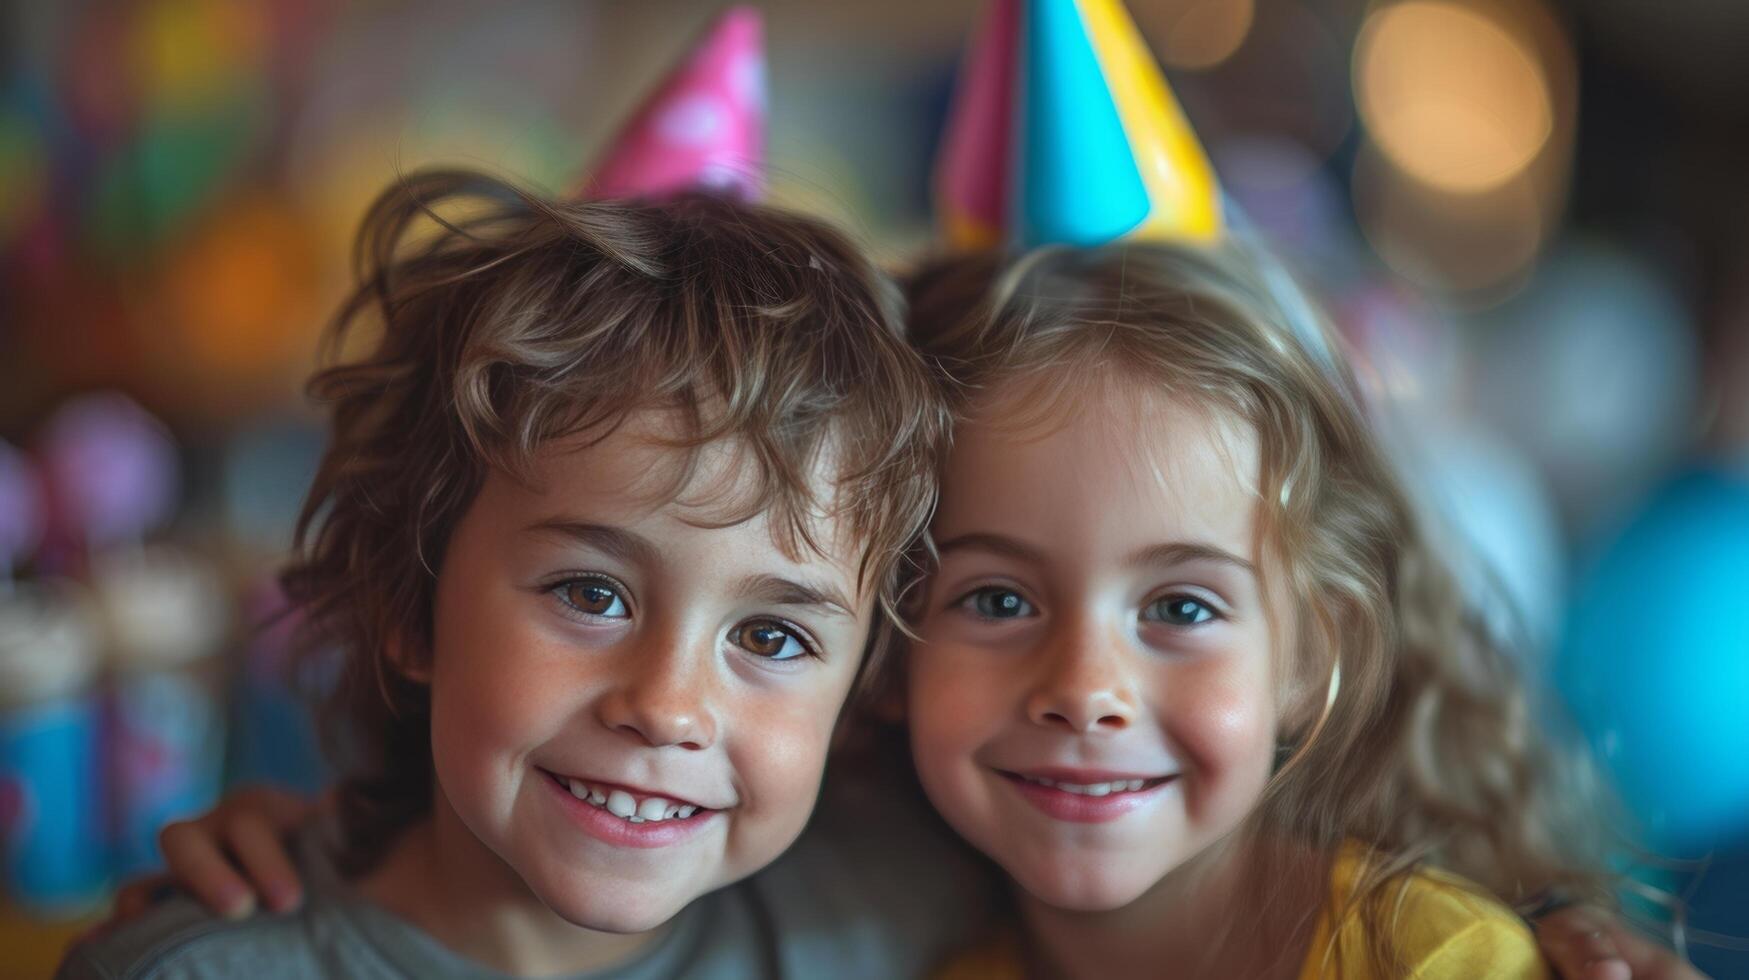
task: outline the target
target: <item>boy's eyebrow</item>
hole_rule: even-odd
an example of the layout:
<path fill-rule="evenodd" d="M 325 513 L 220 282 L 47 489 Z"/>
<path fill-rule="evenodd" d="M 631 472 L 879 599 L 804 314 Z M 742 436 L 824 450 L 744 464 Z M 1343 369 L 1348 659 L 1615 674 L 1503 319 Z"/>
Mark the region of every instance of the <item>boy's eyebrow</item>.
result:
<path fill-rule="evenodd" d="M 559 517 L 538 521 L 523 529 L 527 532 L 565 537 L 592 547 L 622 561 L 647 567 L 658 564 L 658 550 L 642 537 L 621 528 Z"/>
<path fill-rule="evenodd" d="M 1252 563 L 1224 549 L 1211 545 L 1192 542 L 1167 542 L 1138 549 L 1128 557 L 1127 562 L 1130 566 L 1153 565 L 1169 565 L 1197 561 L 1205 561 L 1231 565 L 1255 577 L 1255 569 Z"/>
<path fill-rule="evenodd" d="M 854 618 L 854 607 L 842 594 L 829 586 L 804 583 L 769 574 L 762 574 L 749 579 L 742 592 L 745 597 L 776 605 L 813 606 L 831 614 Z"/>

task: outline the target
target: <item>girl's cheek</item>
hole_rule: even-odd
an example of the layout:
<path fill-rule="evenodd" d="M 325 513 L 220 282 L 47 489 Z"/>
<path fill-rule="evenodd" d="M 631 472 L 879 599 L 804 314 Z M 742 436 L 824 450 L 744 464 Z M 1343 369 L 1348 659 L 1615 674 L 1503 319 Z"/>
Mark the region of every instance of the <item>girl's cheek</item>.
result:
<path fill-rule="evenodd" d="M 1193 774 L 1201 774 L 1203 782 L 1216 786 L 1259 785 L 1266 779 L 1273 755 L 1275 734 L 1273 698 L 1266 673 L 1257 672 L 1224 677 L 1212 672 L 1199 676 L 1182 677 L 1174 686 L 1177 694 L 1167 715 L 1168 736 L 1188 755 Z"/>
<path fill-rule="evenodd" d="M 907 722 L 913 732 L 935 739 L 952 740 L 982 726 L 992 711 L 990 702 L 998 696 L 998 686 L 993 684 L 983 663 L 988 657 L 938 646 L 914 653 L 908 665 Z"/>

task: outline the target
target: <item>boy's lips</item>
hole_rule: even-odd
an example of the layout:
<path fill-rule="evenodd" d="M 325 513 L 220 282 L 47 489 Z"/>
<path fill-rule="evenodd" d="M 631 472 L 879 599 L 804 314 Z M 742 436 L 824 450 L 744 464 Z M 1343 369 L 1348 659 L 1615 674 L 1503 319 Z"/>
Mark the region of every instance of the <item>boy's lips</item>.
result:
<path fill-rule="evenodd" d="M 650 794 L 637 794 L 613 784 L 592 784 L 540 770 L 547 785 L 561 807 L 591 836 L 610 844 L 638 848 L 656 848 L 678 843 L 692 836 L 719 815 L 721 811 Z"/>
<path fill-rule="evenodd" d="M 1153 774 L 1125 771 L 1046 767 L 1022 770 L 995 769 L 1025 799 L 1047 815 L 1060 820 L 1083 823 L 1101 823 L 1115 820 L 1157 798 L 1161 789 L 1176 779 L 1177 773 Z"/>
<path fill-rule="evenodd" d="M 651 798 L 657 798 L 676 805 L 689 806 L 695 809 L 721 810 L 730 808 L 730 805 L 709 806 L 688 797 L 657 788 L 644 787 L 610 780 L 598 779 L 591 776 L 576 775 L 535 767 L 567 788 L 575 790 L 578 786 L 599 791 L 604 796 L 616 791 L 629 795 L 639 802 Z"/>

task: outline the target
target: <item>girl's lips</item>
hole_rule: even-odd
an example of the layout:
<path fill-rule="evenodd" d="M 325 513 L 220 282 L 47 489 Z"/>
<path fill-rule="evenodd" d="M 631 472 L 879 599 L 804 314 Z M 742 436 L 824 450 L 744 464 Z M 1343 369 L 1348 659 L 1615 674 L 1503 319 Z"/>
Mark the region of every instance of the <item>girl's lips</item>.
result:
<path fill-rule="evenodd" d="M 634 823 L 573 794 L 569 786 L 558 777 L 543 770 L 544 782 L 560 807 L 589 835 L 609 845 L 642 849 L 659 848 L 681 843 L 697 834 L 718 817 L 720 811 L 700 808 L 690 816 Z"/>
<path fill-rule="evenodd" d="M 1029 772 L 1025 774 L 996 770 L 1021 797 L 1051 818 L 1078 823 L 1104 823 L 1114 821 L 1158 798 L 1164 788 L 1176 780 L 1177 776 L 1147 777 L 1100 773 L 1094 774 L 1112 776 L 1106 779 L 1081 781 L 1088 774 L 1077 771 L 1074 780 L 1065 779 L 1057 780 Z M 1065 789 L 1050 782 L 1073 783 L 1078 789 Z"/>

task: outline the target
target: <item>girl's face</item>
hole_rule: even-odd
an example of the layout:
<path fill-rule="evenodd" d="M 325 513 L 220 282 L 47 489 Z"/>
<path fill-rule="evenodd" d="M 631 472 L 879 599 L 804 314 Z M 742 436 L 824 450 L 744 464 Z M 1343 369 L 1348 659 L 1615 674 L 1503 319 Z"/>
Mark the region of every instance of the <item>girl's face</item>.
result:
<path fill-rule="evenodd" d="M 1063 909 L 1108 910 L 1128 904 L 1236 827 L 1256 803 L 1270 774 L 1277 727 L 1273 648 L 1289 649 L 1279 606 L 1266 591 L 1255 482 L 1260 467 L 1257 440 L 1249 427 L 1181 400 L 1146 394 L 1116 379 L 1065 405 L 1048 426 L 1004 424 L 1040 402 L 1033 386 L 1015 383 L 990 388 L 957 433 L 933 530 L 940 549 L 941 569 L 929 582 L 907 671 L 909 723 L 916 767 L 932 802 L 959 833 L 998 863 L 1036 899 Z"/>

